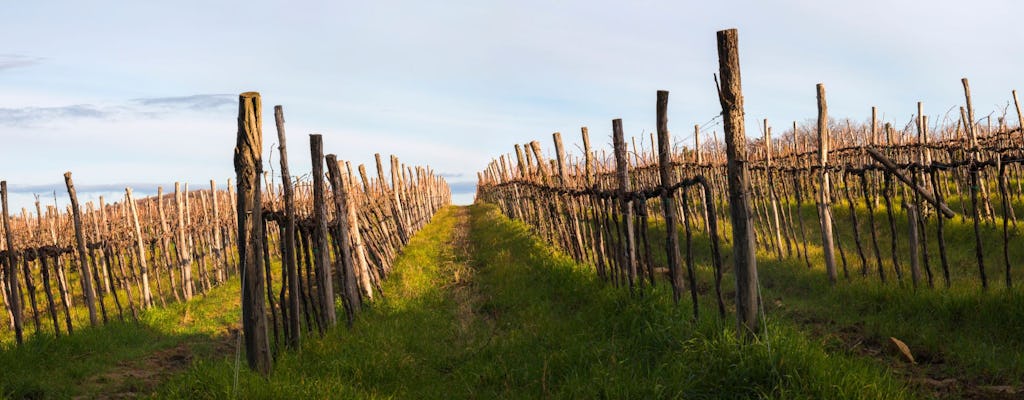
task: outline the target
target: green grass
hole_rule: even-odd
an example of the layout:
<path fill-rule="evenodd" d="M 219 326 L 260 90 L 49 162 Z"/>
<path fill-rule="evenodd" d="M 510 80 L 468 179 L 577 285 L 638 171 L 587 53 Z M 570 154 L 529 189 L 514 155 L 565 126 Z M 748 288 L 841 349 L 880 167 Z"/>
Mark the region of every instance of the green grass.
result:
<path fill-rule="evenodd" d="M 883 202 L 875 212 L 875 228 L 888 283 L 880 283 L 872 249 L 866 208 L 862 203 L 857 210 L 862 244 L 868 261 L 868 277 L 860 276 L 860 259 L 856 252 L 848 206 L 844 201 L 833 205 L 835 232 L 846 253 L 850 278 L 844 277 L 838 250 L 836 256 L 839 280 L 834 288 L 828 283 L 823 264 L 821 237 L 815 206 L 805 201 L 801 210 L 805 223 L 811 269 L 796 254 L 779 262 L 773 252 L 759 247 L 758 264 L 767 314 L 770 321 L 809 333 L 829 351 L 853 355 L 869 355 L 912 379 L 957 379 L 959 388 L 941 394 L 952 396 L 968 395 L 974 386 L 1007 385 L 1019 387 L 1024 383 L 1024 294 L 1021 290 L 1020 260 L 1024 260 L 1024 250 L 1019 229 L 1010 228 L 1010 259 L 1014 266 L 1015 288 L 1006 290 L 1003 279 L 1001 218 L 994 225 L 982 224 L 981 235 L 990 288 L 981 289 L 974 249 L 974 231 L 970 219 L 962 220 L 959 216 L 946 222 L 945 236 L 952 283 L 948 289 L 944 284 L 939 260 L 935 216 L 929 219 L 928 241 L 935 287 L 931 289 L 923 279 L 915 290 L 910 279 L 906 213 L 899 205 L 894 208 L 898 253 L 904 277 L 898 282 L 892 264 L 889 224 Z M 700 282 L 712 282 L 707 236 L 700 234 L 693 240 Z M 651 236 L 656 264 L 665 266 L 663 246 L 665 231 L 663 221 L 653 220 Z M 889 341 L 890 336 L 906 342 L 920 365 L 914 366 L 904 362 Z M 728 294 L 732 288 L 730 243 L 723 243 L 722 255 L 727 270 L 723 285 Z M 720 232 L 727 237 L 731 234 L 730 225 L 720 220 Z M 794 205 L 794 225 L 797 210 Z"/>
<path fill-rule="evenodd" d="M 164 308 L 156 308 L 143 312 L 138 323 L 115 321 L 93 328 L 82 326 L 76 329 L 74 335 L 55 338 L 50 333 L 28 336 L 24 346 L 19 348 L 10 342 L 0 344 L 0 398 L 68 398 L 77 396 L 92 397 L 112 391 L 126 391 L 151 390 L 156 381 L 133 378 L 128 374 L 153 367 L 146 364 L 145 358 L 159 352 L 176 349 L 176 354 L 209 356 L 226 343 L 233 343 L 227 332 L 228 327 L 238 325 L 240 309 L 238 282 L 231 281 L 188 303 L 176 303 Z"/>
<path fill-rule="evenodd" d="M 1017 289 L 981 291 L 971 270 L 973 228 L 956 220 L 947 227 L 954 281 L 952 288 L 910 288 L 908 276 L 902 284 L 880 284 L 875 276 L 859 277 L 850 225 L 837 223 L 837 232 L 846 247 L 852 278 L 831 287 L 824 276 L 813 207 L 803 208 L 814 269 L 807 269 L 801 259 L 775 260 L 773 254 L 760 249 L 759 264 L 767 317 L 759 341 L 744 344 L 736 338 L 733 315 L 720 320 L 714 305 L 707 237 L 694 237 L 700 288 L 701 319 L 693 321 L 688 295 L 676 306 L 664 280 L 637 295 L 597 280 L 592 267 L 578 264 L 538 239 L 524 223 L 503 218 L 493 205 L 475 205 L 468 208 L 448 207 L 415 236 L 399 258 L 382 298 L 368 305 L 350 330 L 342 326 L 323 335 L 304 335 L 302 350 L 280 354 L 269 379 L 249 372 L 244 361 L 236 366 L 234 341 L 228 329 L 238 323 L 238 284 L 234 280 L 189 303 L 146 311 L 138 324 L 117 322 L 92 329 L 82 328 L 70 337 L 33 336 L 22 349 L 5 342 L 0 349 L 0 393 L 9 398 L 46 398 L 89 397 L 109 392 L 151 393 L 160 398 L 882 398 L 896 399 L 977 393 L 968 391 L 932 392 L 909 379 L 955 377 L 964 385 L 1020 385 L 1024 366 L 1024 298 Z M 163 375 L 136 381 L 115 376 L 150 366 L 154 356 L 183 348 L 195 356 L 189 367 L 181 365 L 174 376 Z M 654 219 L 650 231 L 656 264 L 664 265 L 664 224 Z M 906 342 L 921 365 L 906 364 L 887 342 L 890 335 Z M 888 263 L 888 228 L 883 209 L 876 218 L 884 260 Z M 732 277 L 727 273 L 723 284 L 727 303 L 731 303 Z M 983 232 L 989 244 L 1000 233 L 992 228 Z M 725 242 L 721 253 L 729 267 L 731 247 Z M 837 222 L 847 217 L 844 209 L 835 206 Z M 863 240 L 867 245 L 866 218 L 861 218 Z M 721 224 L 721 234 L 728 236 L 729 224 Z M 906 225 L 902 211 L 896 224 Z"/>
<path fill-rule="evenodd" d="M 460 214 L 468 211 L 450 207 L 442 211 L 429 226 L 416 235 L 397 263 L 393 277 L 385 286 L 386 300 L 376 302 L 358 318 L 353 329 L 337 328 L 321 338 L 306 339 L 300 352 L 282 354 L 268 380 L 251 373 L 242 365 L 237 387 L 234 383 L 234 363 L 227 359 L 202 361 L 161 388 L 157 396 L 171 398 L 388 398 L 778 398 L 915 398 L 915 394 L 877 362 L 841 353 L 829 353 L 821 342 L 811 338 L 791 324 L 768 321 L 768 334 L 756 343 L 742 345 L 736 338 L 732 319 L 720 320 L 711 308 L 703 308 L 703 319 L 693 323 L 688 307 L 672 305 L 666 284 L 636 296 L 598 281 L 589 268 L 579 265 L 537 240 L 522 223 L 508 220 L 487 204 L 470 207 L 469 253 L 458 250 Z"/>

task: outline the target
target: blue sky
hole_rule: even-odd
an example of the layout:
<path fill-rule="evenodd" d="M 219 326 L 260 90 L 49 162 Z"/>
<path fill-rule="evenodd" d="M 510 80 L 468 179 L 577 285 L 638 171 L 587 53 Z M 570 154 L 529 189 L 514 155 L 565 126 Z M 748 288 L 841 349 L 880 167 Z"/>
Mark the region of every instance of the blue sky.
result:
<path fill-rule="evenodd" d="M 959 78 L 969 77 L 979 116 L 1006 106 L 1011 89 L 1024 89 L 1024 36 L 1018 22 L 1024 6 L 1012 1 L 949 2 L 873 1 L 849 2 L 803 1 L 755 2 L 588 1 L 324 2 L 95 2 L 18 2 L 5 5 L 0 24 L 0 177 L 12 184 L 14 208 L 30 205 L 31 194 L 61 184 L 63 171 L 72 170 L 77 184 L 90 190 L 86 200 L 100 193 L 121 197 L 118 185 L 173 187 L 176 180 L 202 185 L 231 178 L 238 92 L 261 91 L 269 122 L 273 104 L 285 106 L 293 174 L 308 173 L 308 133 L 323 133 L 326 151 L 351 162 L 372 165 L 373 153 L 395 154 L 409 164 L 429 165 L 455 182 L 473 182 L 477 170 L 515 144 L 537 139 L 550 151 L 550 132 L 560 131 L 575 149 L 580 126 L 589 126 L 594 142 L 610 148 L 610 119 L 623 118 L 628 135 L 653 130 L 655 90 L 670 90 L 670 128 L 678 142 L 690 144 L 692 124 L 708 122 L 720 112 L 711 77 L 717 71 L 716 30 L 738 27 L 748 127 L 765 117 L 780 127 L 815 116 L 815 83 L 825 82 L 832 117 L 868 118 L 872 105 L 901 127 L 924 100 L 926 112 L 936 118 L 963 101 Z M 265 161 L 277 138 L 270 123 L 265 125 Z M 469 202 L 472 194 L 461 194 L 456 201 Z"/>

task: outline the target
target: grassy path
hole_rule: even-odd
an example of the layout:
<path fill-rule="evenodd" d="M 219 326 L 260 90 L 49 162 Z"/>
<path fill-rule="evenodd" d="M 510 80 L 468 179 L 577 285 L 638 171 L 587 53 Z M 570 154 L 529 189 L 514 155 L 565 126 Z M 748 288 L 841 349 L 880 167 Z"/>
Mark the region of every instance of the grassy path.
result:
<path fill-rule="evenodd" d="M 503 218 L 493 206 L 447 207 L 409 243 L 385 288 L 386 300 L 375 302 L 356 322 L 353 329 L 340 328 L 305 341 L 302 350 L 281 355 L 269 380 L 242 370 L 236 385 L 232 360 L 197 360 L 189 371 L 174 378 L 160 388 L 157 396 L 169 398 L 772 398 L 912 398 L 916 396 L 879 363 L 859 357 L 829 354 L 821 344 L 792 328 L 772 324 L 766 341 L 742 346 L 733 339 L 731 318 L 721 322 L 711 309 L 704 310 L 705 317 L 694 323 L 687 307 L 674 306 L 664 285 L 639 298 L 597 281 L 592 273 L 539 242 L 522 224 Z"/>

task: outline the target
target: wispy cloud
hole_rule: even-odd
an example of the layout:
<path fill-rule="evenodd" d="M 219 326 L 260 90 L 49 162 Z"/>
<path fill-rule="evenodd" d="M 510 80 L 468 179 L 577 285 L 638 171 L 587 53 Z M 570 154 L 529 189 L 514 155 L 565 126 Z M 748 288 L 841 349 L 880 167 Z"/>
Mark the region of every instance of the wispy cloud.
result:
<path fill-rule="evenodd" d="M 75 105 L 47 107 L 0 108 L 0 125 L 30 125 L 37 122 L 61 119 L 84 118 L 104 118 L 110 116 L 112 112 L 96 106 L 88 104 L 77 104 Z"/>
<path fill-rule="evenodd" d="M 30 66 L 41 63 L 44 59 L 40 57 L 36 57 L 16 54 L 0 54 L 0 71 L 22 67 Z"/>
<path fill-rule="evenodd" d="M 50 122 L 66 120 L 89 119 L 109 119 L 120 116 L 135 118 L 151 118 L 182 111 L 198 112 L 229 109 L 234 103 L 234 96 L 226 94 L 198 94 L 186 96 L 141 98 L 132 99 L 122 104 L 94 105 L 90 104 L 78 104 L 59 106 L 4 108 L 0 108 L 0 125 L 17 126 L 33 126 Z"/>
<path fill-rule="evenodd" d="M 198 94 L 194 95 L 170 97 L 163 97 L 143 98 L 133 99 L 132 102 L 139 105 L 153 107 L 198 110 L 206 110 L 233 106 L 237 102 L 235 95 L 225 94 Z"/>

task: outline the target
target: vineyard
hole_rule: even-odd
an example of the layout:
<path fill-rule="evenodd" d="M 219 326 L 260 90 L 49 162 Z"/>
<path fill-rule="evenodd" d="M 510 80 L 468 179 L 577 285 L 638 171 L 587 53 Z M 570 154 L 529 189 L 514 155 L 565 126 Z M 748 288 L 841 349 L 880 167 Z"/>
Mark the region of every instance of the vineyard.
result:
<path fill-rule="evenodd" d="M 1024 211 L 1024 119 L 1016 90 L 1002 115 L 976 116 L 968 79 L 961 80 L 965 103 L 940 121 L 930 121 L 920 101 L 910 122 L 881 121 L 874 106 L 865 122 L 830 118 L 824 83 L 816 85 L 817 120 L 776 130 L 766 119 L 747 135 L 736 30 L 718 32 L 719 69 L 715 77 L 722 135 L 706 124 L 693 126 L 693 143 L 675 142 L 669 128 L 669 91 L 656 92 L 654 132 L 630 136 L 622 118 L 611 121 L 611 154 L 591 145 L 590 129 L 580 128 L 581 154 L 572 154 L 556 131 L 550 153 L 538 141 L 516 144 L 478 172 L 475 205 L 455 208 L 446 175 L 375 154 L 375 174 L 325 152 L 321 134 L 309 134 L 310 175 L 291 175 L 283 107 L 273 107 L 277 165 L 265 162 L 264 111 L 259 92 L 239 94 L 233 178 L 197 190 L 179 182 L 148 197 L 125 188 L 124 197 L 80 204 L 71 172 L 63 175 L 70 204 L 65 210 L 37 199 L 34 210 L 9 211 L 7 181 L 0 182 L 3 207 L 0 268 L 6 328 L 0 330 L 0 374 L 0 397 L 110 397 L 154 395 L 172 398 L 392 397 L 741 398 L 1013 398 L 1023 393 L 1021 284 L 1024 247 L 1016 215 Z M 60 351 L 70 366 L 84 359 L 121 368 L 129 361 L 95 358 L 110 348 L 78 353 L 68 344 L 81 337 L 117 335 L 123 324 L 159 332 L 158 325 L 193 325 L 209 307 L 213 350 L 192 357 L 198 335 L 164 338 L 188 353 L 185 365 L 145 367 L 171 370 L 146 387 L 54 388 L 38 377 L 17 372 Z M 97 380 L 76 372 L 68 386 Z M 144 356 L 162 363 L 162 349 Z"/>

